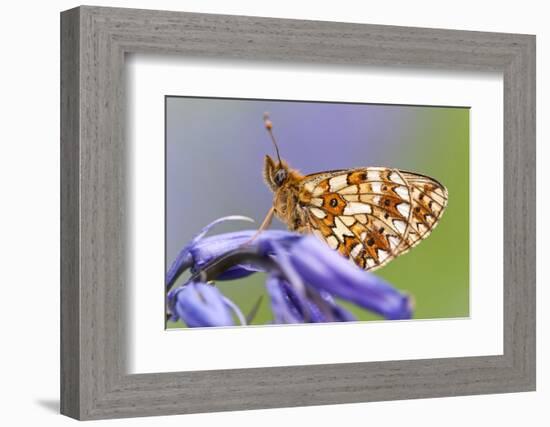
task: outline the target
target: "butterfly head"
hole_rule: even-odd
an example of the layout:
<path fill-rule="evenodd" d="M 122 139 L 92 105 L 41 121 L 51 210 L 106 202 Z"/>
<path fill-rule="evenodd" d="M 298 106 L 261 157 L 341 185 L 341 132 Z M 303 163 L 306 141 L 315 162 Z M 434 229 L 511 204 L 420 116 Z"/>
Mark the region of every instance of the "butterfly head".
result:
<path fill-rule="evenodd" d="M 273 125 L 269 117 L 268 113 L 264 113 L 264 125 L 270 136 L 276 151 L 277 157 L 277 162 L 272 159 L 269 155 L 266 155 L 264 163 L 264 178 L 267 184 L 274 192 L 284 185 L 284 183 L 288 180 L 290 173 L 287 163 L 281 160 L 278 146 L 272 131 Z"/>
<path fill-rule="evenodd" d="M 270 187 L 272 191 L 276 191 L 286 183 L 289 177 L 290 173 L 288 165 L 283 161 L 278 162 L 273 160 L 269 155 L 265 156 L 263 173 L 266 184 Z"/>

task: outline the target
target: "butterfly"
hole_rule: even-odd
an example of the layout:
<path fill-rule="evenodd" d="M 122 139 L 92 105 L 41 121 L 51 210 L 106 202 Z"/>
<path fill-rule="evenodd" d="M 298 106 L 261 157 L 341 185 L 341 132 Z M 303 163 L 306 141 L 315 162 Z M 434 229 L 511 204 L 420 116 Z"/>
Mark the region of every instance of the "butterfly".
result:
<path fill-rule="evenodd" d="M 264 124 L 276 149 L 277 161 L 266 155 L 263 170 L 264 180 L 274 194 L 273 205 L 260 228 L 264 229 L 269 225 L 274 215 L 284 222 L 290 230 L 302 233 L 312 233 L 363 269 L 372 271 L 385 265 L 397 257 L 407 252 L 430 234 L 439 221 L 447 205 L 448 192 L 444 185 L 429 176 L 387 167 L 370 167 L 336 170 L 304 175 L 289 166 L 287 162 L 281 159 L 272 129 L 273 125 L 266 112 L 264 116 Z"/>

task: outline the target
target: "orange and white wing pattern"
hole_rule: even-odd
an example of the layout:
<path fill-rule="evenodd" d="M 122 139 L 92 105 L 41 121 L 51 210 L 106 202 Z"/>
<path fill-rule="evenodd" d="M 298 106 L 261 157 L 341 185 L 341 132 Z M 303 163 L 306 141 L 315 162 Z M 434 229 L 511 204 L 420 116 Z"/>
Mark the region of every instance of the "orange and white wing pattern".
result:
<path fill-rule="evenodd" d="M 326 241 L 330 247 L 338 251 L 366 270 L 373 270 L 386 264 L 399 255 L 407 251 L 421 240 L 428 236 L 442 215 L 447 202 L 447 192 L 444 186 L 428 177 L 395 169 L 375 167 L 327 172 L 306 176 L 302 183 L 300 202 L 307 213 L 309 230 Z"/>
<path fill-rule="evenodd" d="M 448 191 L 441 183 L 430 177 L 411 172 L 399 171 L 407 183 L 412 199 L 412 206 L 409 232 L 400 253 L 404 253 L 427 237 L 438 223 L 448 203 Z"/>

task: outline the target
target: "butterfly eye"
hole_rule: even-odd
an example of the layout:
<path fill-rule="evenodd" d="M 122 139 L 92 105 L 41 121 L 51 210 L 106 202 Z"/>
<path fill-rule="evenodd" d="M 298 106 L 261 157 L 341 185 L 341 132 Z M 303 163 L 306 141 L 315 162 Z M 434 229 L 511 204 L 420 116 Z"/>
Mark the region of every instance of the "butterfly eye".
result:
<path fill-rule="evenodd" d="M 283 184 L 287 177 L 287 171 L 284 169 L 281 169 L 277 170 L 274 176 L 274 182 L 277 186 L 281 186 Z"/>

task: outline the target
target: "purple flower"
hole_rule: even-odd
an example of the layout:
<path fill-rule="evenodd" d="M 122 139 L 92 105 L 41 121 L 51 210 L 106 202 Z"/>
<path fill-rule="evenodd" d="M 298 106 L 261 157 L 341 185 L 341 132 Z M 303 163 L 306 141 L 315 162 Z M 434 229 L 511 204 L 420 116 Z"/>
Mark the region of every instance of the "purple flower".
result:
<path fill-rule="evenodd" d="M 168 293 L 168 305 L 173 319 L 181 319 L 189 326 L 224 326 L 233 325 L 233 312 L 242 325 L 246 323 L 239 309 L 213 286 L 205 283 L 215 280 L 230 280 L 262 271 L 267 273 L 266 288 L 269 294 L 274 323 L 292 323 L 350 321 L 356 320 L 352 314 L 336 302 L 334 298 L 340 298 L 389 319 L 407 319 L 412 317 L 412 304 L 409 296 L 397 290 L 377 276 L 358 267 L 313 235 L 303 235 L 288 231 L 268 230 L 256 235 L 255 229 L 204 237 L 212 226 L 222 221 L 249 218 L 243 217 L 227 217 L 216 221 L 203 229 L 180 253 L 168 271 L 166 281 L 168 291 L 173 287 L 178 277 L 186 270 L 191 271 L 191 279 Z"/>
<path fill-rule="evenodd" d="M 232 311 L 239 319 L 241 324 L 246 324 L 244 317 L 234 303 L 224 296 L 215 286 L 203 283 L 190 283 L 185 286 L 180 287 L 169 293 L 168 298 L 169 307 L 172 313 L 172 320 L 175 321 L 181 319 L 190 327 L 225 326 L 234 326 Z"/>
<path fill-rule="evenodd" d="M 316 293 L 311 289 L 307 289 L 305 298 L 301 297 L 289 283 L 275 274 L 272 274 L 267 277 L 266 285 L 271 301 L 271 305 L 275 323 L 302 323 L 306 322 L 317 323 L 329 322 L 352 321 L 357 320 L 354 316 L 344 308 L 336 304 L 331 296 L 326 293 L 322 295 Z"/>
<path fill-rule="evenodd" d="M 208 225 L 182 249 L 168 270 L 166 277 L 166 286 L 170 288 L 182 272 L 189 269 L 191 273 L 196 273 L 213 261 L 232 251 L 236 250 L 252 239 L 257 232 L 253 230 L 247 230 L 206 237 L 206 233 L 214 226 L 222 222 L 233 220 L 253 221 L 252 219 L 242 216 L 227 216 L 219 219 Z M 299 238 L 297 234 L 279 230 L 266 230 L 258 235 L 250 244 L 257 248 L 265 247 L 266 243 L 278 242 L 284 247 Z M 259 271 L 264 271 L 257 265 L 246 263 L 240 263 L 230 267 L 215 279 L 220 280 L 231 280 L 244 277 Z"/>
<path fill-rule="evenodd" d="M 269 275 L 266 282 L 266 287 L 270 298 L 272 311 L 274 316 L 274 323 L 282 324 L 285 323 L 299 323 L 303 322 L 303 315 L 297 307 L 296 303 L 292 300 L 292 296 L 288 293 L 283 280 L 274 275 Z"/>
<path fill-rule="evenodd" d="M 288 258 L 302 280 L 318 291 L 352 302 L 357 305 L 381 315 L 388 319 L 409 319 L 412 314 L 412 306 L 410 297 L 396 290 L 390 285 L 376 275 L 364 271 L 348 260 L 341 256 L 335 256 L 336 252 L 332 250 L 315 236 L 305 236 L 290 247 Z"/>

